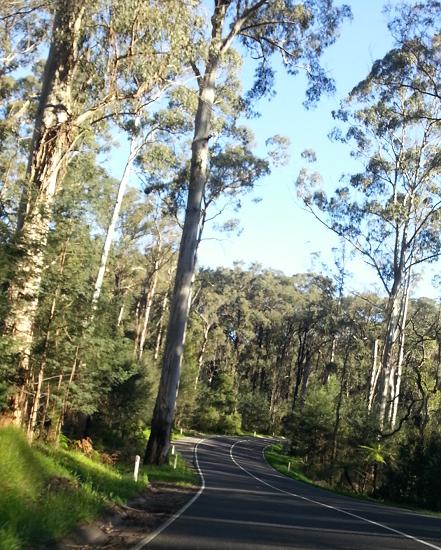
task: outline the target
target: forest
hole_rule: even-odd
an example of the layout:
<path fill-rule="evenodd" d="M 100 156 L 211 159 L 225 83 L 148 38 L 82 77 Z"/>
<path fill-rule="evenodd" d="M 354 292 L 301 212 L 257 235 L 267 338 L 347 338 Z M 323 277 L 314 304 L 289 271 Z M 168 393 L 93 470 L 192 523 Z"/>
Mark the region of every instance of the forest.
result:
<path fill-rule="evenodd" d="M 290 143 L 282 134 L 267 135 L 266 154 L 256 154 L 252 126 L 261 102 L 277 89 L 277 63 L 298 87 L 298 73 L 306 74 L 305 106 L 310 108 L 336 85 L 321 63 L 321 56 L 338 38 L 342 24 L 351 18 L 351 7 L 332 0 L 213 0 L 4 0 L 0 6 L 0 427 L 21 427 L 28 441 L 57 446 L 60 439 L 79 440 L 88 437 L 97 448 L 127 456 L 142 453 L 146 464 L 166 463 L 173 428 L 223 434 L 264 433 L 284 437 L 310 479 L 350 491 L 441 512 L 441 301 L 417 296 L 412 290 L 425 265 L 436 261 L 441 253 L 441 5 L 438 0 L 394 1 L 385 11 L 393 47 L 340 102 L 331 139 L 346 145 L 361 168 L 325 189 L 321 174 L 314 170 L 315 152 L 303 151 L 303 169 L 292 177 L 298 198 L 311 215 L 339 237 L 333 263 L 322 270 L 289 276 L 258 264 L 229 267 L 198 266 L 197 253 L 206 226 L 228 209 L 240 220 L 240 199 L 287 159 Z M 374 270 L 380 291 L 348 292 L 348 258 L 355 253 Z M 245 89 L 240 75 L 245 64 L 253 66 L 253 83 Z M 121 179 L 115 179 L 108 165 L 117 157 L 124 167 Z M 234 233 L 238 221 L 232 218 L 217 229 L 225 236 Z"/>

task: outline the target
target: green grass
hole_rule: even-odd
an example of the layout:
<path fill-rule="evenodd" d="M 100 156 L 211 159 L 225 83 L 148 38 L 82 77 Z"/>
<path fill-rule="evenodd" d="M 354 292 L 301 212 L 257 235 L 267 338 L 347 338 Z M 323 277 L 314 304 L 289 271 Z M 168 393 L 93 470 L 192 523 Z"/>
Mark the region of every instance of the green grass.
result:
<path fill-rule="evenodd" d="M 323 482 L 319 483 L 307 477 L 302 471 L 302 465 L 301 460 L 297 457 L 285 455 L 281 444 L 274 444 L 265 449 L 265 456 L 268 462 L 279 472 L 291 478 L 334 493 L 363 501 L 367 501 L 417 512 L 441 517 L 441 513 L 419 508 L 414 506 L 410 506 L 399 503 L 372 497 L 364 494 L 358 493 L 340 488 L 333 487 Z M 288 470 L 288 463 L 291 462 L 290 472 Z"/>
<path fill-rule="evenodd" d="M 333 487 L 324 481 L 317 481 L 313 480 L 304 474 L 302 466 L 302 462 L 298 457 L 286 455 L 281 444 L 275 444 L 265 449 L 265 456 L 268 462 L 279 472 L 298 481 L 326 490 L 339 494 L 343 496 L 347 496 L 361 500 L 375 502 L 380 502 L 379 500 L 364 494 L 354 492 L 340 488 Z M 288 472 L 288 464 L 291 463 L 290 469 Z"/>
<path fill-rule="evenodd" d="M 143 467 L 143 471 L 147 474 L 149 480 L 159 482 L 166 482 L 184 486 L 195 485 L 199 485 L 199 478 L 195 471 L 190 468 L 180 454 L 176 453 L 177 459 L 176 469 L 174 469 L 174 456 L 169 456 L 169 464 L 161 466 L 156 466 L 148 465 Z"/>
<path fill-rule="evenodd" d="M 283 452 L 282 444 L 274 444 L 265 449 L 265 457 L 270 464 L 278 471 L 283 474 L 296 480 L 311 484 L 314 484 L 312 480 L 307 477 L 302 471 L 301 462 L 299 458 L 286 455 Z M 290 470 L 288 472 L 288 466 L 291 462 Z"/>
<path fill-rule="evenodd" d="M 136 484 L 129 475 L 86 457 L 78 452 L 38 446 L 30 447 L 20 431 L 10 428 L 0 430 L 0 550 L 17 550 L 23 548 L 38 548 L 70 531 L 78 522 L 90 520 L 99 515 L 110 500 L 123 502 L 139 491 L 141 484 Z M 144 473 L 144 486 L 148 479 Z"/>

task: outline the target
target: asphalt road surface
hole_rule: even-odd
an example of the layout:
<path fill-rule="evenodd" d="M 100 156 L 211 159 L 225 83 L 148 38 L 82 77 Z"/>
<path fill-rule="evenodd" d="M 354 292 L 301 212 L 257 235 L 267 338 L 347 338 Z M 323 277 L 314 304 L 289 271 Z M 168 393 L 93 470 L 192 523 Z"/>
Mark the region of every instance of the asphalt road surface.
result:
<path fill-rule="evenodd" d="M 148 537 L 137 548 L 169 550 L 248 550 L 291 549 L 338 550 L 441 549 L 441 518 L 357 500 L 342 496 L 292 480 L 276 472 L 264 459 L 263 450 L 270 442 L 260 439 L 242 439 L 227 437 L 205 439 L 197 445 L 194 457 L 204 480 L 201 493 L 187 509 L 158 534 Z"/>

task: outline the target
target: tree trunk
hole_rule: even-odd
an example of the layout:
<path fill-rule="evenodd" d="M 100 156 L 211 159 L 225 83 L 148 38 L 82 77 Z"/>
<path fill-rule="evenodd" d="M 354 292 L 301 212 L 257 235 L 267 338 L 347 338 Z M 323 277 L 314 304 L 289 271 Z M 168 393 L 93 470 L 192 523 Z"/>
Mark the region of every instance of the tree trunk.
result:
<path fill-rule="evenodd" d="M 394 429 L 396 424 L 398 409 L 400 388 L 401 386 L 402 373 L 404 356 L 405 329 L 407 318 L 410 287 L 410 271 L 409 273 L 405 293 L 402 316 L 400 324 L 399 349 L 398 354 L 397 374 L 393 393 L 393 397 L 391 421 L 391 428 Z"/>
<path fill-rule="evenodd" d="M 117 325 L 115 326 L 119 327 L 121 326 L 124 313 L 125 306 L 123 303 L 120 308 L 119 315 L 118 314 Z"/>
<path fill-rule="evenodd" d="M 194 390 L 196 391 L 199 381 L 201 370 L 202 370 L 203 360 L 208 340 L 209 333 L 213 325 L 206 320 L 201 314 L 200 316 L 204 323 L 203 340 L 198 356 L 197 363 L 197 372 L 194 384 Z"/>
<path fill-rule="evenodd" d="M 333 432 L 332 436 L 331 459 L 330 461 L 331 465 L 330 473 L 331 477 L 331 482 L 333 482 L 335 461 L 337 456 L 338 442 L 338 435 L 340 427 L 341 415 L 341 409 L 343 402 L 343 398 L 346 386 L 346 382 L 347 370 L 349 359 L 349 344 L 346 348 L 345 353 L 340 383 L 340 387 L 337 399 L 335 414 L 335 418 Z M 350 337 L 353 335 L 349 335 L 349 339 Z"/>
<path fill-rule="evenodd" d="M 163 333 L 163 329 L 165 313 L 168 301 L 168 289 L 164 294 L 163 301 L 162 299 L 160 318 L 158 324 L 158 330 L 156 340 L 154 358 L 156 360 L 158 359 L 161 346 L 162 342 Z"/>
<path fill-rule="evenodd" d="M 384 344 L 381 363 L 382 373 L 382 391 L 380 405 L 380 412 L 379 421 L 380 429 L 383 429 L 387 414 L 390 392 L 390 378 L 394 369 L 393 360 L 393 352 L 399 331 L 401 303 L 401 293 L 398 291 L 389 298 L 389 310 L 386 329 L 385 333 Z"/>
<path fill-rule="evenodd" d="M 10 401 L 9 406 L 14 418 L 14 423 L 21 424 L 24 420 L 25 409 L 31 376 L 30 369 L 30 361 L 33 338 L 33 326 L 37 309 L 44 262 L 44 254 L 52 213 L 52 207 L 60 171 L 65 164 L 74 139 L 71 124 L 71 86 L 77 63 L 77 48 L 84 6 L 80 0 L 60 0 L 57 4 L 57 11 L 54 18 L 52 38 L 43 78 L 42 88 L 38 105 L 28 167 L 27 188 L 22 198 L 17 231 L 17 247 L 18 257 L 13 278 L 10 285 L 8 298 L 9 308 L 4 324 L 4 334 L 12 338 L 17 359 L 16 382 L 17 390 Z"/>
<path fill-rule="evenodd" d="M 304 363 L 306 355 L 306 348 L 307 332 L 304 331 L 302 332 L 299 331 L 298 335 L 299 343 L 299 349 L 298 347 L 296 366 L 297 364 L 295 379 L 292 402 L 292 412 L 296 408 L 298 396 L 301 386 L 302 378 L 303 380 Z"/>
<path fill-rule="evenodd" d="M 142 357 L 147 333 L 147 329 L 154 297 L 155 296 L 158 279 L 159 265 L 159 259 L 156 259 L 152 276 L 149 289 L 146 296 L 146 300 L 144 312 L 143 323 L 142 328 L 139 339 L 138 350 L 138 361 L 141 361 Z"/>
<path fill-rule="evenodd" d="M 100 261 L 100 265 L 95 282 L 94 291 L 92 298 L 92 309 L 95 311 L 101 292 L 110 249 L 114 238 L 116 226 L 119 216 L 124 195 L 130 176 L 135 158 L 139 151 L 141 146 L 140 141 L 136 136 L 133 136 L 130 143 L 130 152 L 124 170 L 123 175 L 119 183 L 117 195 L 113 210 L 111 219 L 108 227 Z M 139 126 L 139 116 L 135 120 L 135 127 Z"/>
<path fill-rule="evenodd" d="M 215 97 L 215 80 L 219 51 L 210 54 L 205 75 L 200 84 L 198 106 L 195 121 L 195 130 L 192 145 L 192 152 L 189 187 L 184 225 L 181 239 L 173 294 L 162 365 L 161 378 L 151 426 L 151 432 L 144 459 L 146 463 L 162 464 L 166 461 L 170 440 L 180 376 L 180 372 L 190 301 L 192 281 L 195 271 L 196 257 L 203 196 L 207 177 L 208 143 L 210 137 L 212 110 Z"/>
<path fill-rule="evenodd" d="M 307 348 L 304 367 L 303 371 L 303 375 L 301 387 L 300 404 L 300 409 L 303 410 L 306 399 L 310 373 L 312 368 L 312 356 L 311 349 Z"/>
<path fill-rule="evenodd" d="M 376 389 L 381 368 L 381 365 L 377 365 L 378 357 L 378 348 L 379 340 L 375 337 L 373 349 L 372 368 L 370 386 L 369 393 L 368 408 L 369 413 L 372 409 Z"/>
<path fill-rule="evenodd" d="M 37 417 L 40 406 L 42 384 L 43 384 L 51 334 L 51 328 L 55 315 L 56 307 L 60 292 L 59 286 L 55 291 L 52 301 L 44 340 L 43 351 L 40 363 L 39 371 L 37 379 L 37 385 L 31 410 L 28 425 L 28 440 L 31 441 L 33 440 L 35 428 L 37 423 Z M 69 238 L 64 244 L 60 259 L 60 277 L 64 272 L 65 262 Z"/>

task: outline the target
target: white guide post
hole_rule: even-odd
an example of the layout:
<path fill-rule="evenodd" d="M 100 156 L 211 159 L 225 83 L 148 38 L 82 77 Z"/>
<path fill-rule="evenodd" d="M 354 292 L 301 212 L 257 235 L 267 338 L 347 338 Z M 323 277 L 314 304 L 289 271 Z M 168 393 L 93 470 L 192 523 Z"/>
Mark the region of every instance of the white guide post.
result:
<path fill-rule="evenodd" d="M 134 481 L 136 482 L 138 481 L 138 477 L 140 462 L 140 455 L 136 455 L 135 459 L 134 474 Z"/>

